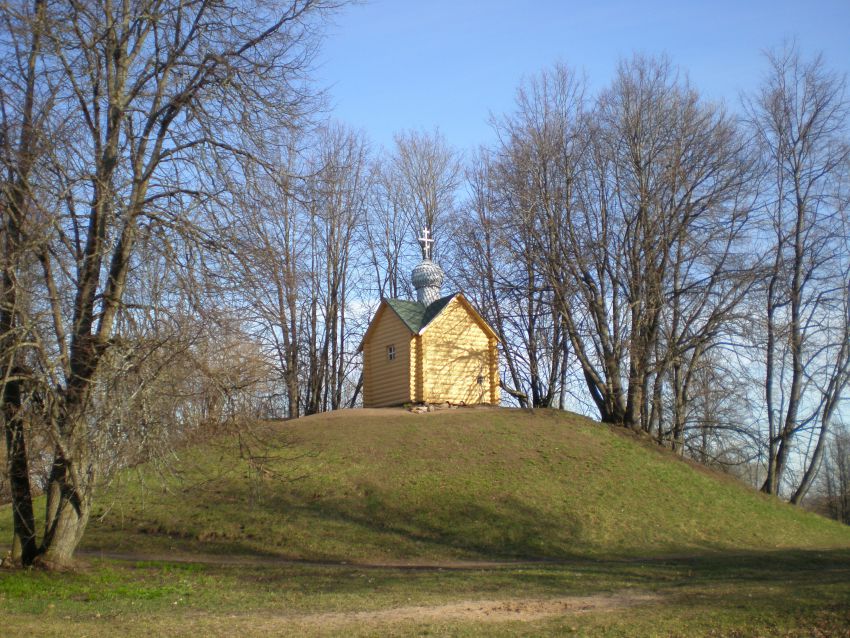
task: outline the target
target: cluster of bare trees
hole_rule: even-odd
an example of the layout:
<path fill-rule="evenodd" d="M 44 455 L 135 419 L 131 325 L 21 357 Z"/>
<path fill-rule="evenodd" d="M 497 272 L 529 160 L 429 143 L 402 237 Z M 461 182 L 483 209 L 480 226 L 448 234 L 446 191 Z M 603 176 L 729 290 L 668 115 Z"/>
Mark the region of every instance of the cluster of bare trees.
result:
<path fill-rule="evenodd" d="M 481 152 L 470 173 L 465 240 L 472 253 L 464 272 L 465 284 L 505 341 L 505 388 L 523 405 L 543 405 L 586 404 L 602 421 L 647 433 L 662 444 L 706 462 L 750 463 L 763 490 L 799 502 L 811 487 L 820 467 L 830 430 L 844 417 L 850 376 L 850 242 L 848 207 L 850 200 L 850 125 L 844 80 L 829 73 L 820 59 L 806 61 L 791 47 L 770 56 L 766 79 L 738 117 L 705 99 L 664 59 L 638 57 L 622 62 L 610 86 L 591 98 L 583 80 L 561 65 L 526 81 L 518 91 L 515 111 L 494 122 L 499 141 Z"/>
<path fill-rule="evenodd" d="M 458 183 L 459 159 L 438 134 L 400 134 L 395 151 L 380 165 L 372 159 L 362 135 L 320 120 L 320 96 L 311 90 L 307 73 L 322 16 L 339 3 L 314 0 L 190 3 L 155 0 L 133 4 L 94 1 L 53 6 L 37 1 L 2 4 L 0 115 L 2 248 L 0 303 L 0 411 L 6 436 L 7 490 L 14 520 L 13 558 L 23 564 L 67 565 L 86 527 L 95 487 L 122 466 L 159 455 L 191 437 L 239 417 L 297 416 L 356 404 L 362 380 L 357 347 L 378 296 L 406 294 L 413 229 L 427 223 L 439 229 Z M 47 493 L 47 521 L 41 535 L 34 527 L 33 494 Z"/>
<path fill-rule="evenodd" d="M 358 274 L 363 262 L 357 250 L 367 204 L 368 186 L 371 180 L 363 138 L 337 125 L 316 130 L 309 153 L 288 150 L 288 155 L 270 171 L 250 175 L 233 199 L 234 232 L 230 235 L 229 249 L 212 304 L 225 298 L 232 314 L 239 317 L 247 337 L 259 345 L 281 384 L 266 400 L 268 413 L 293 417 L 352 405 L 359 392 L 359 366 L 352 345 L 363 329 L 360 315 L 348 316 L 359 285 Z"/>
<path fill-rule="evenodd" d="M 790 49 L 774 56 L 764 86 L 752 94 L 740 118 L 701 97 L 667 60 L 637 57 L 622 63 L 609 87 L 592 97 L 583 80 L 561 65 L 523 83 L 513 111 L 493 121 L 497 141 L 466 163 L 439 133 L 398 133 L 393 148 L 378 156 L 361 134 L 321 120 L 307 74 L 322 17 L 338 3 L 322 0 L 117 3 L 101 0 L 56 4 L 33 0 L 0 3 L 0 224 L 0 405 L 15 533 L 13 555 L 24 564 L 63 565 L 70 561 L 88 520 L 95 487 L 117 468 L 158 454 L 206 427 L 242 416 L 296 416 L 356 405 L 363 377 L 357 347 L 379 299 L 411 296 L 409 272 L 419 257 L 415 234 L 426 225 L 437 239 L 437 256 L 455 287 L 465 290 L 504 340 L 502 382 L 510 402 L 525 406 L 582 409 L 705 462 L 749 463 L 764 491 L 802 500 L 823 466 L 843 462 L 833 430 L 845 418 L 850 364 L 850 272 L 848 104 L 842 80 Z M 47 495 L 46 528 L 35 530 L 32 498 L 37 490 Z"/>
<path fill-rule="evenodd" d="M 362 385 L 362 366 L 357 349 L 379 299 L 411 296 L 410 271 L 419 258 L 415 236 L 424 224 L 441 232 L 451 212 L 460 174 L 459 160 L 440 135 L 412 132 L 397 135 L 395 147 L 382 160 L 375 159 L 362 135 L 337 124 L 324 124 L 287 132 L 284 143 L 270 145 L 274 153 L 262 162 L 244 162 L 237 172 L 230 167 L 218 176 L 227 194 L 227 205 L 218 209 L 217 237 L 224 248 L 206 268 L 207 299 L 200 304 L 237 318 L 245 341 L 255 344 L 270 367 L 276 385 L 261 399 L 260 414 L 288 418 L 356 405 Z"/>
<path fill-rule="evenodd" d="M 746 222 L 754 206 L 752 162 L 735 121 L 720 108 L 702 103 L 694 90 L 678 78 L 668 61 L 637 58 L 622 64 L 612 86 L 591 102 L 580 79 L 563 66 L 544 73 L 519 90 L 516 111 L 497 123 L 501 143 L 489 152 L 488 200 L 499 232 L 507 232 L 501 243 L 509 249 L 505 259 L 489 259 L 485 265 L 486 279 L 518 283 L 524 292 L 528 353 L 543 347 L 546 375 L 541 378 L 540 361 L 528 363 L 533 405 L 547 405 L 571 360 L 578 366 L 589 398 L 603 421 L 646 431 L 676 447 L 682 447 L 689 404 L 689 384 L 723 329 L 732 329 L 733 310 L 753 284 L 744 257 L 749 248 Z M 501 272 L 499 265 L 522 266 L 523 273 Z"/>
<path fill-rule="evenodd" d="M 38 0 L 0 4 L 0 118 L 0 151 L 2 155 L 2 289 L 0 293 L 0 382 L 15 531 L 14 555 L 24 563 L 66 564 L 79 542 L 89 516 L 93 490 L 105 468 L 102 457 L 113 452 L 119 440 L 142 437 L 147 423 L 184 416 L 136 409 L 145 397 L 193 385 L 193 370 L 175 384 L 161 382 L 164 374 L 174 375 L 209 331 L 192 305 L 193 277 L 214 226 L 205 216 L 214 211 L 221 191 L 215 179 L 217 167 L 236 166 L 255 150 L 245 141 L 256 128 L 285 127 L 310 107 L 302 75 L 312 50 L 317 19 L 332 3 L 315 0 L 226 2 L 154 0 L 118 3 L 109 0 L 57 3 Z M 47 498 L 46 526 L 39 542 L 34 525 L 27 445 L 34 445 L 35 433 L 51 457 L 44 486 Z M 159 388 L 149 391 L 146 381 L 158 379 Z"/>

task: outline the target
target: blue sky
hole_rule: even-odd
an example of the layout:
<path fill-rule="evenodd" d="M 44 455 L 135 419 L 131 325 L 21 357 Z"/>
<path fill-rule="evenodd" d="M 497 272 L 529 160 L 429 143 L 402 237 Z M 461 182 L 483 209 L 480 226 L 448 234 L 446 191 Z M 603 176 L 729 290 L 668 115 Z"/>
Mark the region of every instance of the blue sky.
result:
<path fill-rule="evenodd" d="M 635 53 L 667 54 L 708 98 L 725 100 L 736 108 L 738 93 L 755 85 L 765 69 L 762 51 L 780 46 L 785 39 L 794 38 L 806 56 L 822 51 L 831 69 L 850 74 L 850 0 L 751 0 L 700 2 L 655 0 L 539 1 L 476 0 L 374 0 L 348 7 L 335 17 L 318 58 L 317 81 L 328 88 L 333 117 L 367 134 L 376 146 L 390 146 L 395 130 L 439 128 L 448 142 L 465 151 L 492 139 L 487 117 L 511 110 L 515 90 L 522 78 L 560 61 L 586 74 L 594 89 L 609 83 L 619 59 Z"/>

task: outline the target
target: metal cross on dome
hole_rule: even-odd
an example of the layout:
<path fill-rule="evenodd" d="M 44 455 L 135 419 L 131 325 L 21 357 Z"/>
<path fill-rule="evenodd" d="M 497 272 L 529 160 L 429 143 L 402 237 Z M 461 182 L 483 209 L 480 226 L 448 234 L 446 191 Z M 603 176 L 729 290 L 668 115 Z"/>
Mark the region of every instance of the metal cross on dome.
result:
<path fill-rule="evenodd" d="M 421 245 L 423 253 L 423 259 L 430 260 L 431 258 L 431 245 L 435 242 L 430 236 L 430 232 L 427 226 L 422 229 L 423 236 L 417 238 Z"/>

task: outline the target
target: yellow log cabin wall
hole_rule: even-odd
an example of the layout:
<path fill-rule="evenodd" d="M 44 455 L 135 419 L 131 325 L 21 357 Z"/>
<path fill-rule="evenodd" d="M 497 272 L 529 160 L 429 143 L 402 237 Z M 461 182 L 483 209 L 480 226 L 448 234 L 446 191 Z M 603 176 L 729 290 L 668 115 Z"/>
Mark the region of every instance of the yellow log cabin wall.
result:
<path fill-rule="evenodd" d="M 492 405 L 500 405 L 500 382 L 499 371 L 498 348 L 498 340 L 493 336 L 488 337 L 489 353 L 490 358 L 489 363 L 490 367 L 489 372 L 489 392 L 490 398 L 489 403 Z"/>
<path fill-rule="evenodd" d="M 499 403 L 498 364 L 497 341 L 484 330 L 474 315 L 459 298 L 455 298 L 428 326 L 419 338 L 421 351 L 421 373 L 416 375 L 418 383 L 414 382 L 416 401 L 434 403 L 448 402 L 458 404 Z"/>
<path fill-rule="evenodd" d="M 364 360 L 364 407 L 380 407 L 398 405 L 411 401 L 411 386 L 413 382 L 411 372 L 411 347 L 413 336 L 410 331 L 392 310 L 384 304 L 379 311 L 373 322 L 377 322 L 374 329 L 363 344 Z M 387 348 L 392 344 L 395 348 L 395 360 L 388 359 Z"/>

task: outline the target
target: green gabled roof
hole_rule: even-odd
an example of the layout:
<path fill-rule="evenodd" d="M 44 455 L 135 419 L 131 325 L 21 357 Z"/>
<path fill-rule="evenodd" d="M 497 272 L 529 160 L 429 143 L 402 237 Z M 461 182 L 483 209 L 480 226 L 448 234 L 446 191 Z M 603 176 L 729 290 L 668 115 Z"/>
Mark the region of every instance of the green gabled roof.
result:
<path fill-rule="evenodd" d="M 413 333 L 417 334 L 431 322 L 457 294 L 455 293 L 436 300 L 426 307 L 418 302 L 398 299 L 385 299 L 387 304 Z"/>
<path fill-rule="evenodd" d="M 377 319 L 385 305 L 391 309 L 414 335 L 420 334 L 443 310 L 453 299 L 458 299 L 471 314 L 476 323 L 489 335 L 501 342 L 500 337 L 486 322 L 464 297 L 462 293 L 457 292 L 441 298 L 427 306 L 417 302 L 398 299 L 384 299 L 375 316 L 372 320 L 358 347 L 358 352 L 362 351 L 367 338 L 378 323 Z"/>

